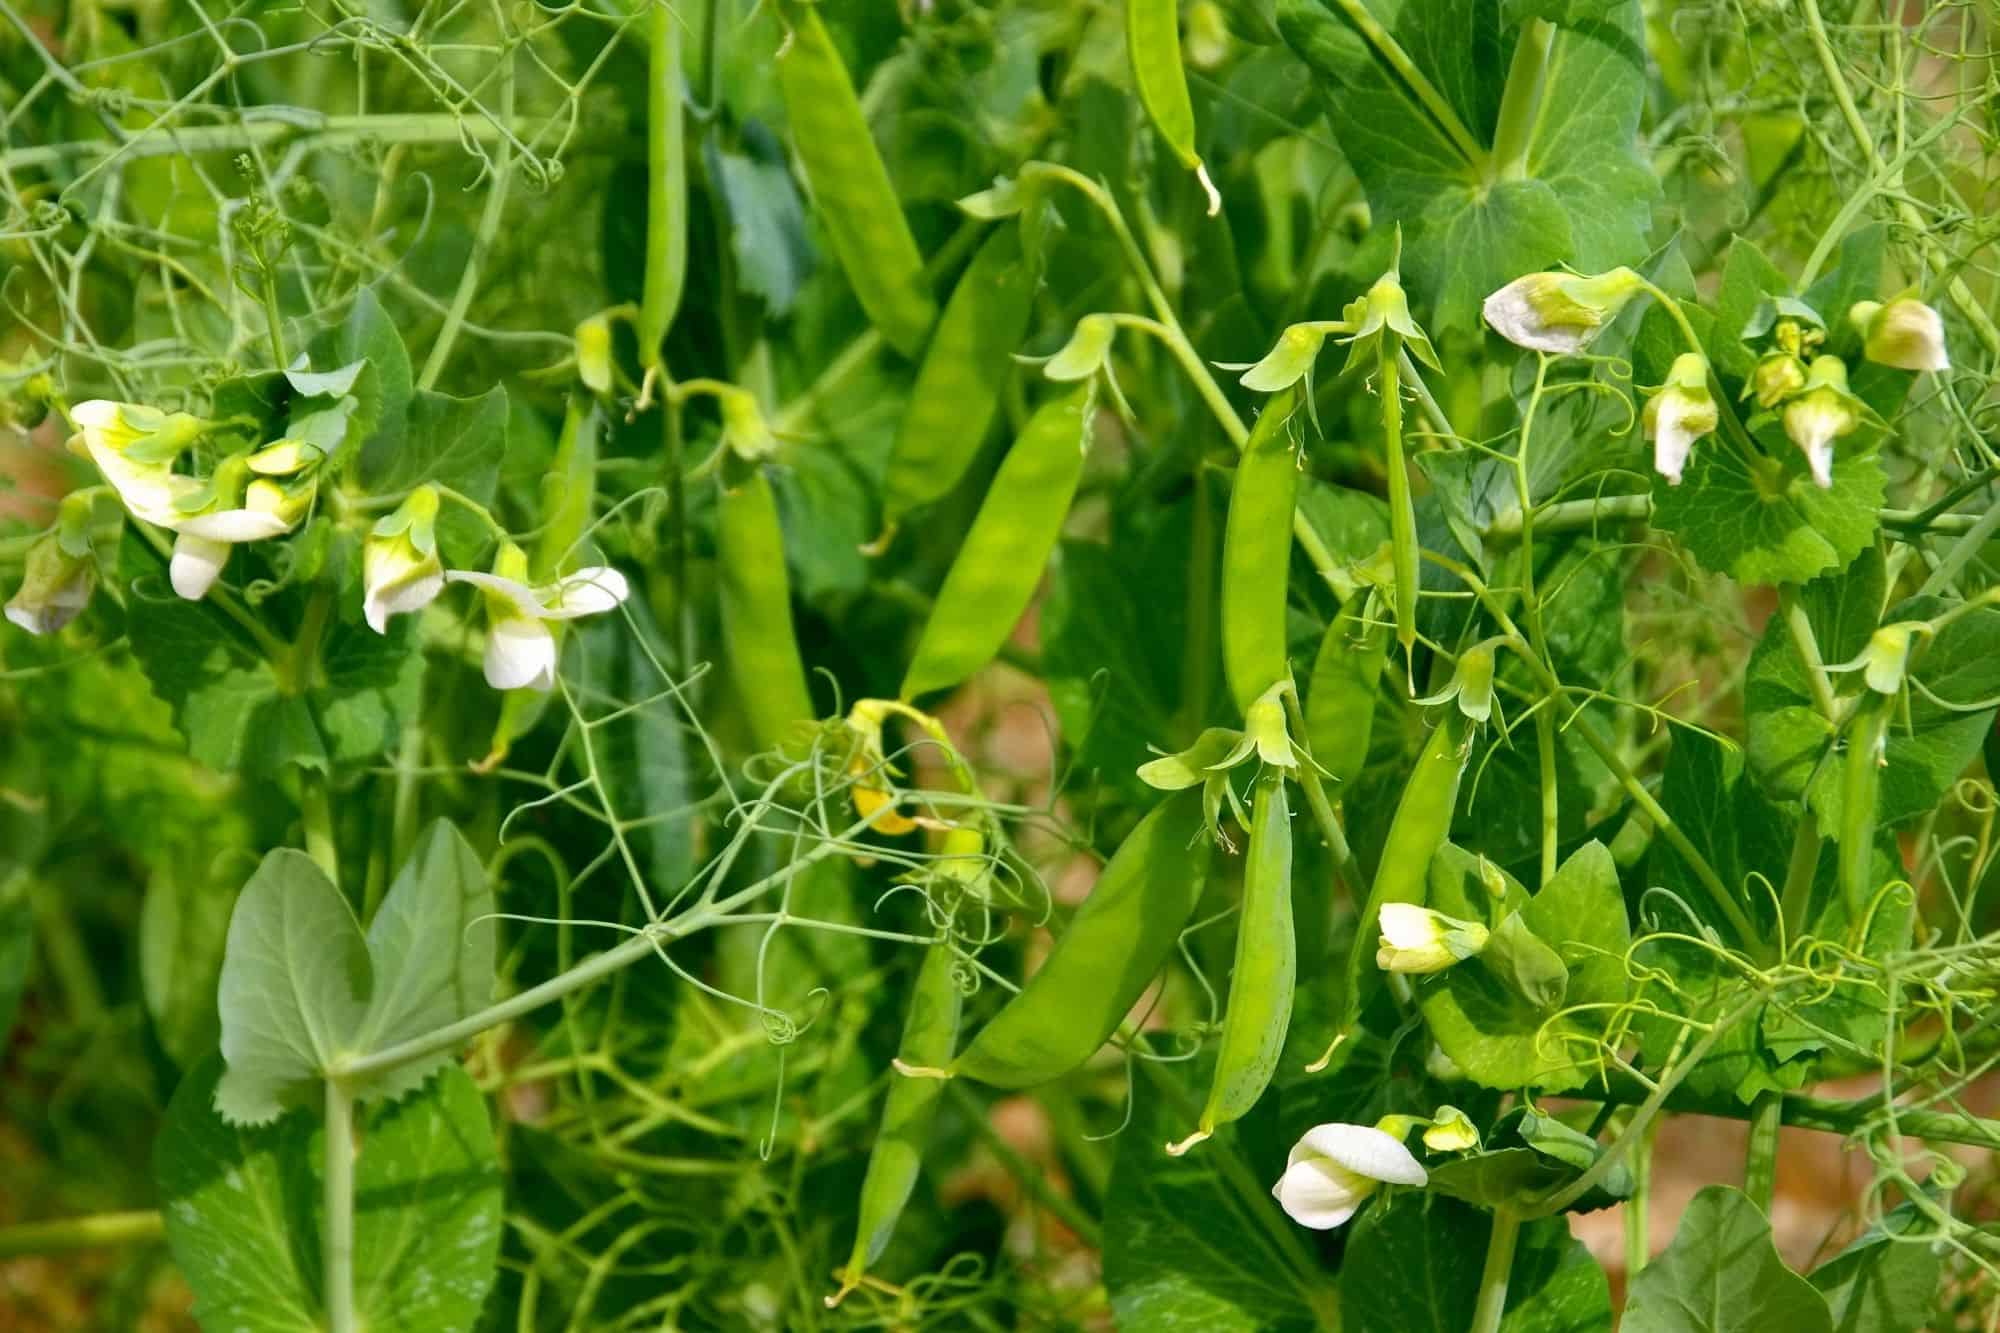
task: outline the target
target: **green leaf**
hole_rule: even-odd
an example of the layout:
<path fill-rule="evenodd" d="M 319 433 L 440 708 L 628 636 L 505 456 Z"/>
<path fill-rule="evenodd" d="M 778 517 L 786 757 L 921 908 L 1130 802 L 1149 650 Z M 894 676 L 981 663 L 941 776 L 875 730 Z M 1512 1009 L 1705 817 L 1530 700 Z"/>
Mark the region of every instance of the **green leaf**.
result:
<path fill-rule="evenodd" d="M 738 280 L 743 290 L 761 298 L 772 317 L 784 316 L 792 307 L 802 284 L 811 275 L 817 260 L 799 196 L 791 174 L 782 160 L 761 160 L 719 147 L 719 136 L 711 135 L 704 146 L 713 178 L 718 183 L 730 217 L 730 244 L 737 261 Z"/>
<path fill-rule="evenodd" d="M 1567 263 L 1592 273 L 1643 258 L 1657 182 L 1636 145 L 1647 75 L 1638 4 L 1623 0 L 1592 16 L 1582 4 L 1567 5 L 1549 54 L 1540 108 L 1520 178 L 1503 179 L 1487 162 L 1471 163 L 1363 37 L 1327 0 L 1280 0 L 1277 18 L 1284 40 L 1319 77 L 1329 121 L 1378 218 L 1398 219 L 1404 231 L 1403 269 L 1408 281 L 1436 303 L 1432 332 L 1474 328 L 1483 297 L 1521 274 Z M 1491 142 L 1519 17 L 1477 0 L 1372 0 L 1367 9 L 1414 61 L 1484 151 Z"/>
<path fill-rule="evenodd" d="M 375 983 L 366 1020 L 359 1035 L 360 1050 L 379 1050 L 447 1025 L 486 1007 L 492 1000 L 495 948 L 494 900 L 482 862 L 455 827 L 441 818 L 424 829 L 369 926 L 367 944 Z M 369 1097 L 395 1097 L 423 1083 L 435 1069 L 453 1060 L 449 1051 L 400 1066 L 373 1079 L 366 1090 Z"/>
<path fill-rule="evenodd" d="M 1915 1210 L 1906 1204 L 1885 1217 L 1881 1225 L 1809 1275 L 1809 1282 L 1826 1297 L 1832 1313 L 1835 1333 L 1914 1333 L 1926 1327 L 1939 1300 L 1942 1260 L 1927 1241 L 1900 1239 L 1898 1234 L 1918 1220 Z"/>
<path fill-rule="evenodd" d="M 1627 987 L 1622 959 L 1630 938 L 1616 867 L 1604 845 L 1593 840 L 1577 850 L 1532 899 L 1510 880 L 1498 905 L 1484 883 L 1477 859 L 1448 843 L 1431 864 L 1427 906 L 1451 916 L 1472 920 L 1499 920 L 1517 909 L 1525 926 L 1558 954 L 1571 973 L 1562 1006 L 1583 1010 L 1560 1017 L 1535 1005 L 1481 962 L 1465 962 L 1423 981 L 1419 999 L 1426 1024 L 1442 1049 L 1476 1082 L 1502 1090 L 1535 1086 L 1552 1092 L 1577 1087 L 1589 1074 L 1590 1053 L 1604 1009 L 1625 999 Z"/>
<path fill-rule="evenodd" d="M 311 859 L 290 848 L 270 852 L 241 893 L 231 919 L 220 985 L 222 1051 L 228 1067 L 219 1082 L 217 1108 L 232 1123 L 262 1124 L 317 1093 L 321 1075 L 345 1057 L 376 1051 L 435 1030 L 484 1007 L 490 1001 L 494 970 L 493 902 L 482 864 L 453 826 L 441 819 L 428 827 L 394 881 L 365 938 L 347 900 Z M 397 1096 L 417 1086 L 450 1057 L 447 1052 L 379 1074 L 356 1089 L 367 1099 Z"/>
<path fill-rule="evenodd" d="M 450 487 L 484 504 L 492 498 L 507 440 L 508 401 L 505 388 L 497 386 L 477 398 L 461 399 L 427 390 L 415 390 L 409 405 L 407 433 L 394 453 L 373 448 L 364 451 L 359 477 L 364 488 L 372 494 L 395 494 L 428 482 Z"/>
<path fill-rule="evenodd" d="M 320 1072 L 349 1050 L 367 1015 L 371 973 L 367 942 L 346 898 L 311 859 L 297 850 L 282 847 L 267 854 L 240 894 L 231 919 L 220 982 L 221 1048 L 227 1067 L 216 1086 L 216 1108 L 229 1122 L 257 1125 L 273 1121 L 290 1106 L 309 1103 L 319 1094 Z"/>
<path fill-rule="evenodd" d="M 139 919 L 139 972 L 147 1007 L 162 1047 L 181 1068 L 189 1068 L 215 1048 L 220 1029 L 216 997 L 229 921 L 237 887 L 233 878 L 223 879 L 214 858 L 163 857 L 152 864 Z"/>
<path fill-rule="evenodd" d="M 1674 536 L 1704 568 L 1749 584 L 1804 582 L 1826 571 L 1845 568 L 1874 539 L 1884 492 L 1882 464 L 1876 457 L 1839 453 L 1832 466 L 1832 488 L 1823 491 L 1814 484 L 1802 455 L 1780 436 L 1772 446 L 1774 454 L 1753 466 L 1735 449 L 1717 440 L 1706 441 L 1690 456 L 1683 484 L 1674 486 L 1655 476 L 1653 526 Z"/>
<path fill-rule="evenodd" d="M 317 1333 L 323 1326 L 320 1257 L 322 1134 L 311 1115 L 292 1115 L 260 1129 L 231 1128 L 214 1111 L 219 1062 L 212 1058 L 191 1072 L 176 1090 L 154 1152 L 168 1244 L 195 1297 L 194 1314 L 204 1328 L 244 1333 Z M 355 1293 L 358 1322 L 373 1333 L 426 1333 L 473 1328 L 496 1275 L 503 1207 L 500 1169 L 484 1102 L 469 1077 L 456 1067 L 423 1092 L 364 1118 L 355 1173 Z"/>
<path fill-rule="evenodd" d="M 1827 1302 L 1806 1280 L 1784 1266 L 1772 1243 L 1770 1225 L 1760 1209 L 1737 1189 L 1714 1184 L 1698 1193 L 1683 1213 L 1673 1243 L 1633 1281 L 1622 1326 L 1624 1333 L 1797 1333 L 1830 1333 L 1834 1326 Z"/>
<path fill-rule="evenodd" d="M 315 362 L 332 365 L 364 360 L 373 371 L 379 403 L 371 428 L 360 432 L 358 459 L 363 477 L 379 473 L 402 451 L 413 388 L 413 376 L 408 354 L 396 325 L 383 308 L 373 288 L 363 288 L 357 295 L 342 323 L 323 332 L 314 340 L 312 351 Z M 361 425 L 371 427 L 365 417 Z"/>
<path fill-rule="evenodd" d="M 1749 239 L 1739 236 L 1733 242 L 1725 262 L 1720 290 L 1715 301 L 1716 321 L 1708 340 L 1708 356 L 1716 370 L 1736 380 L 1750 375 L 1764 347 L 1745 344 L 1743 331 L 1769 297 L 1790 293 L 1790 281 Z M 1713 440 L 1702 448 L 1715 447 Z"/>

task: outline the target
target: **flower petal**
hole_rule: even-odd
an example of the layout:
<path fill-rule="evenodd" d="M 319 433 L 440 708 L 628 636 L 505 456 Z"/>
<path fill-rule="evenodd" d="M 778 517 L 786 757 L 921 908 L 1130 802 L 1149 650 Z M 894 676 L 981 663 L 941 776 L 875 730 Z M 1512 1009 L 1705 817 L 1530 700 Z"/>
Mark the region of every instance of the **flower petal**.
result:
<path fill-rule="evenodd" d="M 179 527 L 183 534 L 214 542 L 237 543 L 263 540 L 287 533 L 291 525 L 278 515 L 270 512 L 246 509 L 232 509 L 200 514 L 184 520 Z"/>
<path fill-rule="evenodd" d="M 1330 1230 L 1348 1221 L 1374 1188 L 1373 1182 L 1360 1179 L 1331 1162 L 1315 1158 L 1291 1163 L 1271 1191 L 1288 1215 L 1300 1225 L 1317 1230 Z"/>
<path fill-rule="evenodd" d="M 443 575 L 447 582 L 466 583 L 503 598 L 525 616 L 540 618 L 543 614 L 543 609 L 534 589 L 521 582 L 496 575 L 473 571 L 449 570 Z"/>
<path fill-rule="evenodd" d="M 1430 910 L 1416 904 L 1404 903 L 1386 903 L 1379 908 L 1379 923 L 1382 936 L 1389 944 L 1399 949 L 1419 949 L 1435 946 L 1441 937 L 1434 914 Z"/>
<path fill-rule="evenodd" d="M 176 541 L 170 563 L 170 581 L 176 593 L 185 600 L 200 601 L 219 576 L 229 556 L 230 546 L 227 542 L 208 539 L 195 534 L 183 532 Z"/>
<path fill-rule="evenodd" d="M 387 634 L 387 619 L 393 615 L 420 611 L 438 596 L 444 586 L 445 578 L 441 570 L 424 574 L 408 581 L 369 586 L 364 598 L 364 616 L 369 626 L 379 634 Z"/>
<path fill-rule="evenodd" d="M 1334 1122 L 1317 1126 L 1307 1132 L 1293 1149 L 1294 1162 L 1310 1156 L 1323 1157 L 1358 1176 L 1387 1183 L 1415 1186 L 1424 1186 L 1429 1178 L 1425 1170 L 1399 1139 L 1373 1127 Z"/>
<path fill-rule="evenodd" d="M 625 576 L 618 570 L 607 567 L 590 567 L 562 577 L 549 587 L 536 590 L 544 602 L 539 613 L 543 619 L 568 619 L 611 611 L 622 604 L 629 596 L 629 586 Z"/>
<path fill-rule="evenodd" d="M 548 690 L 553 686 L 556 662 L 556 644 L 552 633 L 540 621 L 523 617 L 512 617 L 496 621 L 490 626 L 484 660 L 484 675 L 492 687 L 503 690 L 520 689 Z"/>

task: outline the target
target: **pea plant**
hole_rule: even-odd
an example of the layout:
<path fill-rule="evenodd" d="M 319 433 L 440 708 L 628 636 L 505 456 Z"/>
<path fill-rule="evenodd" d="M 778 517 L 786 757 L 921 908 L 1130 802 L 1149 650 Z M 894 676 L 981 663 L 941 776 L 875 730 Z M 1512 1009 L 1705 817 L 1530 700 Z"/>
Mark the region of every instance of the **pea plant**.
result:
<path fill-rule="evenodd" d="M 1035 1328 L 1881 1333 L 1999 1328 L 1999 1087 L 2000 516 L 1994 11 L 1954 0 L 1177 0 L 813 3 L 809 0 L 0 0 L 0 592 L 0 1325 L 296 1331 Z M 1805 1246 L 1772 1220 L 1820 1143 L 1845 1147 L 1840 1200 Z M 1660 1134 L 1686 1116 L 1738 1152 L 1690 1164 Z"/>

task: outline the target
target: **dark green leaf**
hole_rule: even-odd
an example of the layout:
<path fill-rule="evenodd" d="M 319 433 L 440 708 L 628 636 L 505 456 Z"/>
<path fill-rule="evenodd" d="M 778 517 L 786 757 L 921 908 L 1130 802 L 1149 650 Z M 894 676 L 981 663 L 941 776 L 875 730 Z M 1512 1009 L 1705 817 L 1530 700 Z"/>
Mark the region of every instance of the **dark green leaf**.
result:
<path fill-rule="evenodd" d="M 1690 456 L 1683 484 L 1673 487 L 1660 477 L 1653 478 L 1654 526 L 1673 535 L 1705 568 L 1751 584 L 1804 582 L 1824 572 L 1844 568 L 1873 540 L 1884 491 L 1882 464 L 1878 458 L 1838 452 L 1832 467 L 1832 487 L 1824 491 L 1814 484 L 1801 454 L 1778 436 L 1774 455 L 1749 464 L 1738 449 L 1714 438 L 1703 441 Z"/>
<path fill-rule="evenodd" d="M 1804 1279 L 1784 1266 L 1772 1243 L 1770 1225 L 1759 1208 L 1737 1189 L 1715 1184 L 1698 1193 L 1682 1215 L 1674 1241 L 1632 1284 L 1622 1327 L 1625 1333 L 1828 1333 L 1834 1328 L 1827 1301 Z"/>

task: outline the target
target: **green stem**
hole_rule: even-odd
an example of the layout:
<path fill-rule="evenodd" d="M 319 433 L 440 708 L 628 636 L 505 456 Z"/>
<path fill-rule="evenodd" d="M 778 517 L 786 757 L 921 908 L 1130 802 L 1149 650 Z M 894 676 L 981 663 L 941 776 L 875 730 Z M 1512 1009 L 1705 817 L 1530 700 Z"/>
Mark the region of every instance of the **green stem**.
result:
<path fill-rule="evenodd" d="M 305 849 L 308 855 L 337 887 L 340 881 L 339 862 L 330 797 L 330 781 L 324 772 L 302 767 L 299 771 L 300 795 L 300 809 Z"/>
<path fill-rule="evenodd" d="M 1781 615 L 1794 647 L 1805 667 L 1815 706 L 1825 720 L 1837 726 L 1840 718 L 1839 707 L 1808 616 L 1799 599 L 1796 586 L 1787 584 L 1780 589 Z"/>
<path fill-rule="evenodd" d="M 495 240 L 509 192 L 514 166 L 512 137 L 502 137 L 491 167 L 493 178 L 475 236 L 456 291 L 416 385 L 421 389 L 432 390 L 443 370 L 463 323 L 481 277 L 481 270 Z M 500 83 L 502 121 L 512 124 L 515 100 L 514 56 L 510 47 L 501 54 Z"/>
<path fill-rule="evenodd" d="M 1313 766 L 1309 749 L 1301 739 L 1300 744 L 1306 751 L 1306 762 L 1300 766 L 1298 778 L 1306 793 L 1310 809 L 1334 860 L 1336 877 L 1342 889 L 1348 893 L 1351 904 L 1358 906 L 1360 902 L 1355 886 L 1360 880 L 1351 849 L 1327 796 L 1319 774 Z M 1295 689 L 1290 689 L 1284 694 L 1289 724 L 1296 737 L 1302 738 L 1308 735 L 1308 727 Z"/>
<path fill-rule="evenodd" d="M 1536 16 L 1522 26 L 1507 77 L 1497 121 L 1491 158 L 1488 164 L 1489 181 L 1516 181 L 1527 177 L 1527 159 L 1540 106 L 1556 28 L 1547 20 Z"/>
<path fill-rule="evenodd" d="M 638 328 L 640 365 L 649 371 L 660 364 L 662 344 L 683 296 L 687 254 L 687 172 L 682 105 L 681 21 L 671 5 L 657 4 L 652 7 L 649 53 L 647 236 L 643 299 Z"/>
<path fill-rule="evenodd" d="M 354 1135 L 354 1096 L 342 1079 L 328 1078 L 325 1082 L 325 1098 L 322 1265 L 328 1333 L 354 1333 L 357 1327 L 354 1303 L 354 1165 L 356 1153 Z"/>
<path fill-rule="evenodd" d="M 1495 1211 L 1475 1310 L 1470 1328 L 1472 1333 L 1497 1333 L 1504 1313 L 1512 1265 L 1521 1223 L 1519 1216 L 1504 1207 Z"/>
<path fill-rule="evenodd" d="M 267 321 L 267 334 L 273 359 L 274 368 L 281 370 L 288 365 L 286 346 L 283 334 L 282 319 L 278 298 L 275 272 L 269 263 L 260 260 L 260 268 L 262 299 Z"/>
<path fill-rule="evenodd" d="M 1751 1111 L 1751 1128 L 1746 1156 L 1743 1191 L 1762 1211 L 1769 1213 L 1774 1190 L 1777 1153 L 1784 1102 L 1782 1093 L 1768 1089 L 1758 1095 Z"/>
<path fill-rule="evenodd" d="M 54 166 L 73 158 L 117 156 L 129 160 L 166 156 L 240 152 L 296 140 L 335 150 L 365 143 L 431 145 L 483 143 L 503 137 L 503 127 L 494 121 L 455 114 L 322 115 L 301 107 L 246 108 L 243 119 L 232 125 L 195 126 L 175 125 L 149 129 L 122 141 L 105 138 L 18 147 L 0 155 L 0 173 Z"/>
<path fill-rule="evenodd" d="M 1401 339 L 1394 331 L 1382 332 L 1378 368 L 1394 570 L 1394 611 L 1397 637 L 1405 656 L 1406 678 L 1413 693 L 1413 652 L 1417 637 L 1416 615 L 1419 583 L 1417 534 L 1403 443 L 1401 391 L 1400 387 Z"/>
<path fill-rule="evenodd" d="M 1650 519 L 1653 509 L 1650 495 L 1616 495 L 1584 500 L 1562 501 L 1541 505 L 1532 512 L 1535 529 L 1545 532 L 1566 532 Z M 1986 513 L 1950 512 L 1933 508 L 1925 510 L 1886 508 L 1877 511 L 1880 523 L 1897 529 L 1946 533 L 1968 533 Z M 1502 541 L 1520 538 L 1523 530 L 1524 510 L 1511 509 L 1499 514 L 1480 532 L 1485 539 Z M 1984 478 L 1980 484 L 1990 484 L 1991 478 Z"/>
<path fill-rule="evenodd" d="M 1786 879 L 1781 896 L 1781 917 L 1784 939 L 1788 948 L 1799 940 L 1804 930 L 1821 844 L 1817 815 L 1808 802 L 1796 829 Z"/>
<path fill-rule="evenodd" d="M 163 1236 L 163 1216 L 155 1210 L 98 1214 L 0 1227 L 0 1260 L 30 1255 L 42 1255 L 90 1248 L 155 1242 Z"/>
<path fill-rule="evenodd" d="M 1655 1127 L 1649 1126 L 1629 1154 L 1629 1168 L 1633 1186 L 1623 1211 L 1623 1232 L 1626 1282 L 1628 1287 L 1650 1260 L 1649 1220 L 1651 1171 Z"/>
<path fill-rule="evenodd" d="M 1355 28 L 1376 57 L 1401 81 L 1477 176 L 1488 177 L 1489 153 L 1471 134 L 1450 104 L 1418 68 L 1410 57 L 1360 0 L 1333 0 L 1334 5 Z"/>
<path fill-rule="evenodd" d="M 1894 696 L 1870 694 L 1849 723 L 1843 774 L 1842 805 L 1839 833 L 1839 883 L 1846 906 L 1850 931 L 1861 929 L 1874 886 L 1872 869 L 1881 765 L 1880 752 L 1895 704 Z"/>

